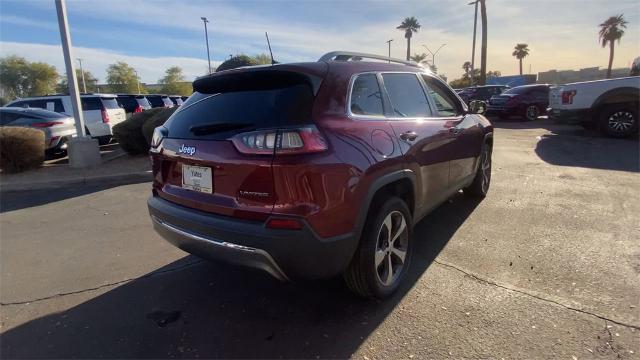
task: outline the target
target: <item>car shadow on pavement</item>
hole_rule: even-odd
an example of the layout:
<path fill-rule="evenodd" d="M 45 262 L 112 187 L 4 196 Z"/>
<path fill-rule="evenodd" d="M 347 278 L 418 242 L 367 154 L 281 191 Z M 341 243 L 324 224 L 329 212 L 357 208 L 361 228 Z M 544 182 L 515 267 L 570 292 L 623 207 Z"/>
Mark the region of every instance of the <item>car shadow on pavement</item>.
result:
<path fill-rule="evenodd" d="M 110 183 L 90 185 L 76 185 L 67 187 L 48 189 L 28 190 L 3 192 L 0 196 L 0 213 L 28 208 L 43 205 L 93 193 L 133 183 L 137 183 L 142 182 L 138 179 L 133 179 L 129 181 L 125 179 L 124 181 Z"/>
<path fill-rule="evenodd" d="M 188 256 L 142 277 L 113 289 L 60 313 L 51 314 L 28 322 L 6 331 L 0 337 L 1 350 L 4 358 L 36 357 L 57 358 L 167 358 L 171 357 L 188 358 L 346 358 L 353 354 L 387 317 L 426 271 L 457 230 L 478 205 L 477 201 L 458 194 L 416 225 L 414 254 L 407 281 L 396 295 L 386 301 L 367 301 L 352 295 L 338 278 L 322 281 L 281 283 L 260 272 L 205 262 Z"/>

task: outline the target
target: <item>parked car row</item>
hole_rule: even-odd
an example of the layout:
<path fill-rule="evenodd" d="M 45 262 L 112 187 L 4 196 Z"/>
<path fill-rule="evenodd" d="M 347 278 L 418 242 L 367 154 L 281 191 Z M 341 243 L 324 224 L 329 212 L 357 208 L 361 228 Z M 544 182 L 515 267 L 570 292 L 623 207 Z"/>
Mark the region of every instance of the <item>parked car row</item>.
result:
<path fill-rule="evenodd" d="M 135 113 L 157 107 L 171 108 L 182 105 L 187 98 L 179 95 L 145 94 L 115 94 L 81 93 L 80 98 L 80 104 L 82 108 L 86 134 L 98 140 L 100 145 L 108 144 L 112 137 L 112 127 L 127 119 L 127 113 Z M 70 95 L 56 94 L 43 96 L 17 99 L 7 104 L 7 108 L 43 109 L 70 117 L 73 113 Z"/>

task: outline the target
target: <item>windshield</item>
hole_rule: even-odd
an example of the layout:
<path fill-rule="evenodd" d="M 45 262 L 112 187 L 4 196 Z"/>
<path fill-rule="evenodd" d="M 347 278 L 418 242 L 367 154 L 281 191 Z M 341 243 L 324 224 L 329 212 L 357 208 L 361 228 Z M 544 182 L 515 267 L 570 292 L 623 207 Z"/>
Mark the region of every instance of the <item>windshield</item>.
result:
<path fill-rule="evenodd" d="M 182 106 L 168 121 L 165 126 L 169 129 L 169 136 L 181 138 L 195 136 L 189 129 L 196 126 L 222 124 L 235 124 L 240 123 L 259 128 L 266 128 L 280 126 L 298 125 L 309 121 L 314 98 L 311 87 L 305 83 L 280 88 L 250 91 L 238 91 L 214 94 L 194 93 L 189 99 L 189 103 Z M 216 136 L 211 134 L 204 134 L 201 136 Z"/>
<path fill-rule="evenodd" d="M 105 109 L 118 109 L 119 107 L 118 103 L 115 98 L 101 98 L 102 103 Z"/>
<path fill-rule="evenodd" d="M 523 86 L 519 87 L 514 87 L 502 93 L 505 94 L 512 94 L 517 95 L 524 94 L 531 90 L 531 87 L 528 87 Z"/>

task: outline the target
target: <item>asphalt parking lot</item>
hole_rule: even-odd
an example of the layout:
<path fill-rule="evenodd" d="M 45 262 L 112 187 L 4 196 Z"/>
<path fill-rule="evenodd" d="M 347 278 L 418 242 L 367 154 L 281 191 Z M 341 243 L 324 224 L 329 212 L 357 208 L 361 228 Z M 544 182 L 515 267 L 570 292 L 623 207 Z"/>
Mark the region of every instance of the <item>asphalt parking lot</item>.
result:
<path fill-rule="evenodd" d="M 478 203 L 458 194 L 417 225 L 415 233 L 416 249 L 408 283 L 395 297 L 385 302 L 366 302 L 351 295 L 339 279 L 302 283 L 281 283 L 259 272 L 203 262 L 172 247 L 153 232 L 146 208 L 149 184 L 8 193 L 1 196 L 0 235 L 1 357 L 102 358 L 348 358 L 365 359 L 392 358 L 638 358 L 640 348 L 640 164 L 638 140 L 605 139 L 576 127 L 554 125 L 546 119 L 528 123 L 510 122 L 496 124 L 492 186 L 488 198 Z"/>

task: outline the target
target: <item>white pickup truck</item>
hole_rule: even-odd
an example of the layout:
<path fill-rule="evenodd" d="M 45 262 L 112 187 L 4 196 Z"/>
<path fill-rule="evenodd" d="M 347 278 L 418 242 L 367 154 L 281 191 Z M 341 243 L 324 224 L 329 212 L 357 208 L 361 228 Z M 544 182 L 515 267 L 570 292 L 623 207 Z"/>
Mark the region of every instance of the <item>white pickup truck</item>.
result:
<path fill-rule="evenodd" d="M 638 133 L 640 100 L 640 75 L 630 77 L 573 83 L 552 87 L 549 94 L 549 107 L 547 111 L 549 118 L 561 123 L 580 124 L 586 128 L 598 130 L 611 137 L 627 137 Z"/>

